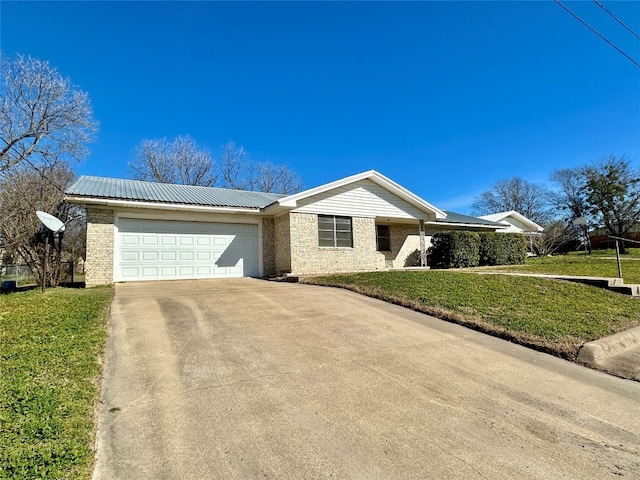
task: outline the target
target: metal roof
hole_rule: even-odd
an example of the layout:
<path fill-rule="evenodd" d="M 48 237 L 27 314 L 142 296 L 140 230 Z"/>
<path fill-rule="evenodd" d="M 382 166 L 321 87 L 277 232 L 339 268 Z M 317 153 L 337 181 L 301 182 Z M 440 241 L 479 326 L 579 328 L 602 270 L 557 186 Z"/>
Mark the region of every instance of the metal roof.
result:
<path fill-rule="evenodd" d="M 66 190 L 66 196 L 137 201 L 220 207 L 251 208 L 262 208 L 286 196 L 276 194 L 219 188 L 158 183 L 145 181 L 89 176 L 82 176 Z"/>
<path fill-rule="evenodd" d="M 447 216 L 443 219 L 438 219 L 438 221 L 446 223 L 458 223 L 463 224 L 487 226 L 499 228 L 503 228 L 506 226 L 503 224 L 480 218 L 457 213 L 449 211 L 444 211 Z"/>

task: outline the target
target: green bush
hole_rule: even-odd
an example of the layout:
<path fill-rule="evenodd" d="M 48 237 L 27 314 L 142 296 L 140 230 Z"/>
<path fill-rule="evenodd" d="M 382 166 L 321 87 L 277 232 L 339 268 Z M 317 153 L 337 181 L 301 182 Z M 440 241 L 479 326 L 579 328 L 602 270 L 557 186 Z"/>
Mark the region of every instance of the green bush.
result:
<path fill-rule="evenodd" d="M 429 249 L 429 265 L 434 268 L 459 268 L 489 265 L 507 265 L 524 264 L 527 250 L 524 235 L 517 233 L 510 233 L 488 232 L 479 233 L 467 231 L 448 231 L 436 233 L 432 238 L 432 245 Z"/>
<path fill-rule="evenodd" d="M 484 232 L 479 234 L 480 238 L 480 245 L 479 249 L 480 261 L 479 265 L 505 265 L 524 264 L 526 257 L 527 247 L 525 238 L 522 234 L 516 233 Z"/>
<path fill-rule="evenodd" d="M 436 233 L 432 238 L 432 246 L 428 249 L 430 266 L 436 268 L 458 268 L 478 266 L 480 258 L 479 253 L 480 238 L 477 232 L 463 231 L 448 231 Z"/>

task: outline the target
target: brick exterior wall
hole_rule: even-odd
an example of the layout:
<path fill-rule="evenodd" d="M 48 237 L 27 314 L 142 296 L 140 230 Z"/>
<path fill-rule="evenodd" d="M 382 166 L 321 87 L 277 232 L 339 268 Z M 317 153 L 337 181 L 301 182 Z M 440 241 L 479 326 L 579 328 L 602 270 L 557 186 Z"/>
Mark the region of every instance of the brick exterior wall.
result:
<path fill-rule="evenodd" d="M 262 245 L 263 267 L 263 275 L 266 277 L 271 277 L 276 275 L 276 261 L 275 238 L 275 222 L 273 218 L 262 218 Z"/>
<path fill-rule="evenodd" d="M 375 222 L 374 218 L 360 218 L 354 217 L 352 221 L 353 239 L 353 248 L 318 247 L 318 220 L 316 214 L 290 213 L 291 263 L 291 271 L 296 274 L 304 274 L 376 270 L 376 243 Z"/>
<path fill-rule="evenodd" d="M 415 250 L 419 250 L 419 225 L 401 225 L 393 224 L 389 226 L 390 246 L 391 250 L 377 252 L 377 262 L 378 268 L 401 268 L 405 266 L 405 262 L 408 256 L 412 254 Z"/>
<path fill-rule="evenodd" d="M 114 241 L 115 232 L 114 221 L 114 211 L 110 209 L 103 209 L 87 208 L 87 218 L 86 259 L 85 268 L 86 276 L 85 281 L 87 287 L 109 284 L 113 283 Z"/>
<path fill-rule="evenodd" d="M 290 248 L 291 242 L 291 231 L 289 223 L 291 214 L 287 213 L 274 219 L 275 260 L 275 267 L 276 275 L 281 275 L 291 272 L 291 252 Z"/>

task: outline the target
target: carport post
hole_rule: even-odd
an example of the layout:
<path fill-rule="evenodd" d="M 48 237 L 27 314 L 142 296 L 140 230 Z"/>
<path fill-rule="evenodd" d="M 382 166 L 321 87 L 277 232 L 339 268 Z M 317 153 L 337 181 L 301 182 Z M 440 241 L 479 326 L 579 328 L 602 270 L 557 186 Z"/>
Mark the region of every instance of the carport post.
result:
<path fill-rule="evenodd" d="M 426 267 L 426 254 L 425 241 L 424 220 L 420 218 L 419 223 L 420 248 L 420 263 L 421 267 Z"/>

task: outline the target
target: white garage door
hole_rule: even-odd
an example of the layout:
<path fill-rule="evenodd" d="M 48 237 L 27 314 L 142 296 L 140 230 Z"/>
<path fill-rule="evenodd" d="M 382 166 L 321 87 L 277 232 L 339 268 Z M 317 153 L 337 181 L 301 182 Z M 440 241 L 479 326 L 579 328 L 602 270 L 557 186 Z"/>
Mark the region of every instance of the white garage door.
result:
<path fill-rule="evenodd" d="M 258 225 L 244 224 L 214 223 L 130 219 L 121 218 L 118 223 L 118 250 L 116 264 L 116 280 L 121 281 L 213 278 L 255 276 L 259 275 L 258 262 Z"/>

